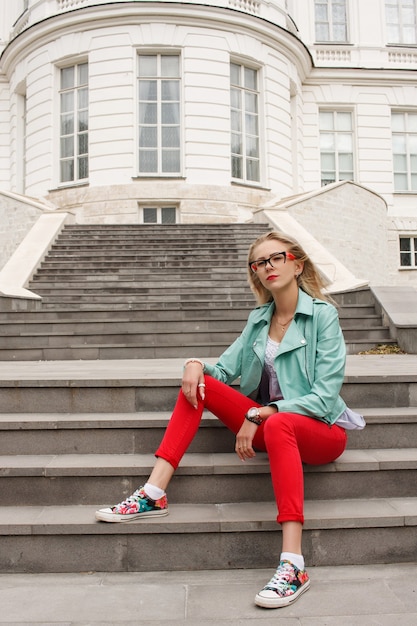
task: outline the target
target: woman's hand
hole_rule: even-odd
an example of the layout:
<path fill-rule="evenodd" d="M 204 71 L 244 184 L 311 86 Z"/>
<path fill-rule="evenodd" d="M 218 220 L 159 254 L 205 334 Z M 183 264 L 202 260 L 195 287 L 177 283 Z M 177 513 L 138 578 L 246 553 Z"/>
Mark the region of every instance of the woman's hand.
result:
<path fill-rule="evenodd" d="M 205 387 L 203 369 L 201 363 L 197 362 L 188 362 L 184 369 L 182 380 L 182 392 L 189 403 L 197 410 L 198 405 L 198 399 L 204 400 L 205 396 Z"/>
<path fill-rule="evenodd" d="M 235 450 L 240 459 L 243 461 L 247 458 L 252 458 L 257 455 L 253 449 L 252 444 L 258 425 L 246 419 L 245 419 L 241 427 L 236 436 Z M 266 406 L 260 407 L 261 417 L 264 421 L 271 415 L 277 412 L 277 408 L 274 404 Z"/>
<path fill-rule="evenodd" d="M 235 450 L 239 458 L 243 461 L 255 457 L 256 454 L 252 447 L 252 443 L 258 427 L 257 425 L 245 419 L 241 427 L 236 436 Z"/>

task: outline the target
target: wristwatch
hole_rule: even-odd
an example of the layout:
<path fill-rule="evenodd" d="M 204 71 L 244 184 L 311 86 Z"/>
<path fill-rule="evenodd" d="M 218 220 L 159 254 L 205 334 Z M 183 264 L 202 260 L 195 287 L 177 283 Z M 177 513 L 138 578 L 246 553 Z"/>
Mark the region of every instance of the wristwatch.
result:
<path fill-rule="evenodd" d="M 257 426 L 261 425 L 263 421 L 261 417 L 260 416 L 260 412 L 258 407 L 251 407 L 245 415 L 245 418 L 249 421 L 256 424 Z"/>

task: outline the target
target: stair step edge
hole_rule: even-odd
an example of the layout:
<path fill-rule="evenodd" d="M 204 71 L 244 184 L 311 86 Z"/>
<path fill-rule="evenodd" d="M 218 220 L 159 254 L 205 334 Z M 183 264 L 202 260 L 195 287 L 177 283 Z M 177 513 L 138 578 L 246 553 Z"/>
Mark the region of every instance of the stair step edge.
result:
<path fill-rule="evenodd" d="M 19 506 L 1 507 L 0 512 L 0 535 L 86 535 L 180 533 L 260 531 L 277 531 L 275 502 L 241 502 L 241 503 L 197 504 L 169 504 L 169 514 L 165 516 L 143 519 L 137 522 L 119 523 L 104 523 L 96 521 L 94 515 L 97 506 L 86 505 L 50 506 Z M 345 528 L 355 530 L 359 528 L 417 526 L 417 498 L 385 498 L 366 500 L 322 500 L 305 502 L 305 530 Z"/>
<path fill-rule="evenodd" d="M 19 431 L 49 428 L 54 430 L 100 428 L 113 429 L 136 428 L 164 428 L 171 416 L 171 411 L 139 412 L 133 413 L 120 413 L 116 416 L 112 413 L 76 413 L 72 414 L 48 413 L 39 414 L 33 413 L 0 413 L 0 430 L 13 430 L 18 429 Z M 368 425 L 375 424 L 417 423 L 417 406 L 407 406 L 409 407 L 351 408 L 364 416 Z M 203 415 L 200 427 L 216 427 L 222 429 L 227 428 L 215 416 L 208 412 Z"/>
<path fill-rule="evenodd" d="M 89 476 L 94 475 L 109 476 L 150 471 L 154 464 L 154 454 L 58 454 L 44 455 L 21 455 L 1 456 L 0 476 L 43 476 L 47 477 L 62 476 Z M 417 448 L 391 448 L 389 449 L 347 449 L 335 462 L 321 466 L 305 466 L 304 471 L 308 473 L 327 473 L 353 471 L 375 471 L 393 469 L 417 469 Z M 267 453 L 258 453 L 254 459 L 242 464 L 235 453 L 223 453 L 187 453 L 176 473 L 180 475 L 204 475 L 270 473 Z"/>

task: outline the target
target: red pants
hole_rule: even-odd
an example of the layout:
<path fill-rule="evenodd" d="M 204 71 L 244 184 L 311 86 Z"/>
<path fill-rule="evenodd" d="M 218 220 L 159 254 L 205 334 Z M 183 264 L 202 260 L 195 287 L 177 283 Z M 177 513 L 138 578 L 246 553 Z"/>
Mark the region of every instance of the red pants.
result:
<path fill-rule="evenodd" d="M 268 452 L 272 480 L 278 511 L 277 522 L 296 521 L 303 523 L 304 484 L 302 463 L 317 465 L 330 463 L 340 456 L 346 447 L 347 437 L 344 429 L 336 425 L 330 427 L 323 422 L 300 414 L 279 412 L 269 417 L 257 430 L 252 444 L 255 449 Z M 243 422 L 245 414 L 250 407 L 258 404 L 226 384 L 206 375 L 205 401 L 200 400 L 195 410 L 180 391 L 173 413 L 160 446 L 155 454 L 169 462 L 176 469 L 199 427 L 204 407 L 221 420 L 236 435 Z"/>

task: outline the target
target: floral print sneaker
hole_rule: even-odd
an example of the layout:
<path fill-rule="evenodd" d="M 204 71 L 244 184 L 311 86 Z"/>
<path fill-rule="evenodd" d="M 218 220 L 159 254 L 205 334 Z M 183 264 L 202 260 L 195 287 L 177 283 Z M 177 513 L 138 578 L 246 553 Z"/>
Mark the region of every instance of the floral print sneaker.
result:
<path fill-rule="evenodd" d="M 129 497 L 124 501 L 112 507 L 98 510 L 95 515 L 96 519 L 100 521 L 111 522 L 125 522 L 143 518 L 166 515 L 168 514 L 168 503 L 166 495 L 155 501 L 148 497 L 143 488 L 144 487 L 140 487 Z"/>
<path fill-rule="evenodd" d="M 255 604 L 261 607 L 268 608 L 279 608 L 288 605 L 297 600 L 300 595 L 309 589 L 310 581 L 307 572 L 299 569 L 289 561 L 283 560 L 280 563 L 274 575 L 267 585 L 255 596 Z"/>

